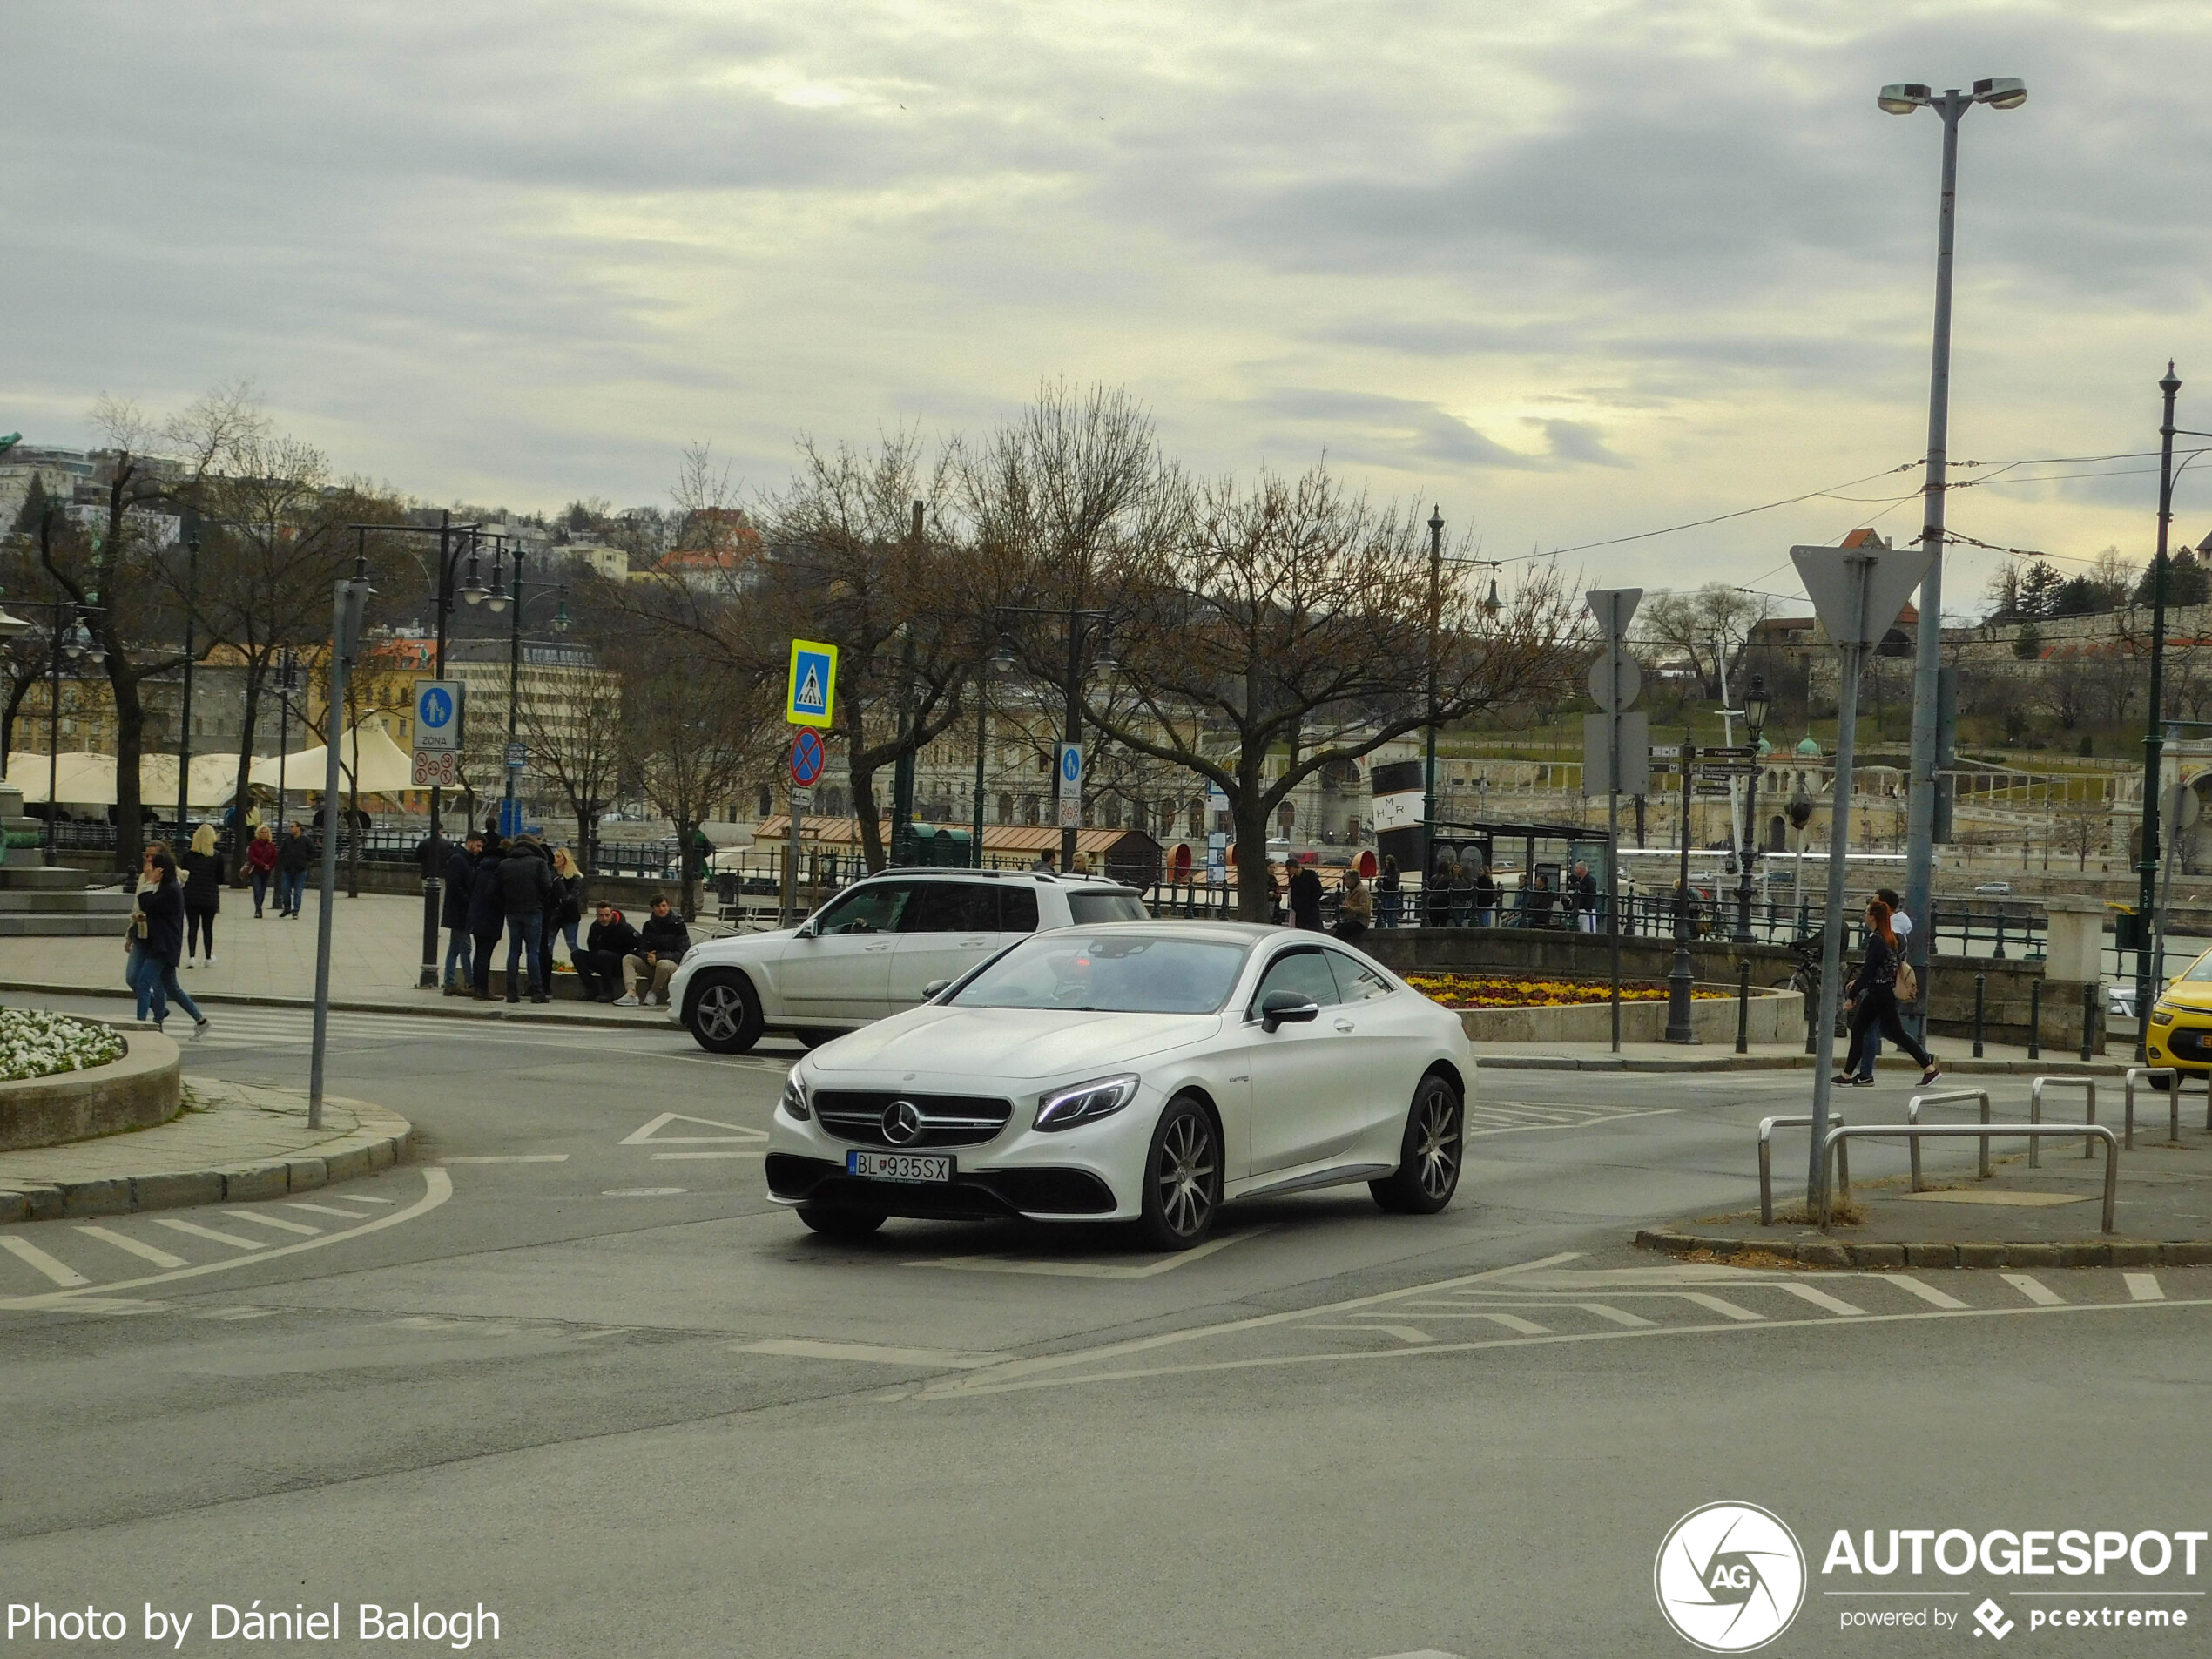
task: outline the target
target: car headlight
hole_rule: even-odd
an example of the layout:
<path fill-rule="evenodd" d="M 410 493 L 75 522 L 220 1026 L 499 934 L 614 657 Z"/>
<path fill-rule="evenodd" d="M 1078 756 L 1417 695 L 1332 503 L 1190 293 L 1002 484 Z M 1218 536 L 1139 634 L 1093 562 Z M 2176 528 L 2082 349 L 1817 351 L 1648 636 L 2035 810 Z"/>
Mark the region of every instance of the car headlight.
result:
<path fill-rule="evenodd" d="M 779 1103 L 779 1108 L 796 1121 L 807 1121 L 810 1116 L 806 1085 L 795 1068 L 787 1076 Z"/>
<path fill-rule="evenodd" d="M 1060 1130 L 1099 1119 L 1120 1110 L 1136 1096 L 1140 1080 L 1132 1074 L 1089 1082 L 1049 1095 L 1039 1103 L 1035 1127 L 1040 1130 Z"/>
<path fill-rule="evenodd" d="M 2169 1005 L 2162 1001 L 2154 1005 L 2150 1017 L 2151 1022 L 2155 1025 L 2162 1026 L 2171 1024 L 2175 1017 L 2175 1009 Z"/>

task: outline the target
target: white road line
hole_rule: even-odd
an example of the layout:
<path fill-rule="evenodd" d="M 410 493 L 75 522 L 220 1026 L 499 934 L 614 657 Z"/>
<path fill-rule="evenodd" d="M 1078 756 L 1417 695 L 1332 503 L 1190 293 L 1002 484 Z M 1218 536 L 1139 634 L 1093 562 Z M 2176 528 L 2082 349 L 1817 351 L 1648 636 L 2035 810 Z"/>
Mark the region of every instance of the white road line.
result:
<path fill-rule="evenodd" d="M 1838 1315 L 1847 1316 L 1865 1316 L 1865 1310 L 1812 1286 L 1791 1280 L 1772 1280 L 1775 1287 Z"/>
<path fill-rule="evenodd" d="M 238 1322 L 269 1317 L 284 1311 L 280 1309 L 242 1306 L 207 1311 L 198 1316 L 207 1320 L 226 1322 Z"/>
<path fill-rule="evenodd" d="M 1575 1305 L 1584 1312 L 1626 1327 L 1647 1327 L 1654 1325 L 1654 1322 L 1606 1305 L 1584 1303 Z"/>
<path fill-rule="evenodd" d="M 323 1228 L 246 1210 L 232 1209 L 223 1212 L 233 1217 L 300 1236 L 318 1236 L 326 1231 Z"/>
<path fill-rule="evenodd" d="M 2030 1301 L 2040 1305 L 2063 1305 L 2064 1299 L 2031 1275 L 2021 1273 L 2004 1273 L 2000 1276 Z"/>
<path fill-rule="evenodd" d="M 13 1236 L 0 1235 L 0 1249 L 5 1249 L 57 1285 L 71 1287 L 89 1285 L 91 1281 L 35 1245 Z"/>
<path fill-rule="evenodd" d="M 490 1164 L 549 1163 L 569 1161 L 570 1154 L 538 1154 L 535 1155 L 496 1155 L 448 1157 L 439 1161 L 448 1165 L 461 1164 L 474 1165 Z"/>
<path fill-rule="evenodd" d="M 344 1202 L 368 1204 L 385 1206 L 396 1205 L 396 1201 L 355 1193 L 347 1193 L 341 1195 L 330 1195 L 335 1197 L 341 1197 Z"/>
<path fill-rule="evenodd" d="M 1877 1276 L 1885 1282 L 1892 1284 L 1935 1307 L 1948 1310 L 1967 1309 L 1968 1304 L 1960 1299 L 1908 1275 L 1891 1274 Z"/>
<path fill-rule="evenodd" d="M 192 1223 L 157 1217 L 155 1224 L 176 1231 L 248 1251 L 259 1251 L 266 1248 L 266 1241 L 225 1232 Z"/>
<path fill-rule="evenodd" d="M 1764 1321 L 1766 1316 L 1708 1293 L 1691 1291 L 1676 1291 L 1670 1293 L 1731 1319 L 1745 1323 Z"/>
<path fill-rule="evenodd" d="M 1312 1325 L 1305 1328 L 1316 1330 L 1372 1332 L 1378 1332 L 1391 1335 L 1404 1343 L 1413 1345 L 1434 1344 L 1435 1339 L 1420 1328 L 1402 1324 L 1380 1323 L 1377 1324 L 1327 1324 Z"/>
<path fill-rule="evenodd" d="M 2122 1274 L 2132 1300 L 2140 1302 L 2163 1301 L 2166 1297 L 2155 1274 L 2131 1272 Z"/>
<path fill-rule="evenodd" d="M 91 1295 L 105 1297 L 122 1291 L 231 1271 L 236 1268 L 324 1248 L 408 1222 L 448 1202 L 454 1194 L 450 1175 L 434 1165 L 421 1170 L 426 1189 L 422 1197 L 403 1208 L 395 1208 L 390 1214 L 362 1218 L 357 1226 L 311 1239 L 259 1251 L 254 1255 L 189 1266 L 103 1286 Z M 0 1299 L 0 1309 L 64 1309 L 85 1305 L 88 1293 L 65 1290 Z M 396 1201 L 377 1199 L 370 1202 L 391 1204 Z"/>
<path fill-rule="evenodd" d="M 1271 1223 L 1220 1236 L 1196 1248 L 1143 1263 L 1091 1263 L 1078 1261 L 1033 1260 L 985 1255 L 948 1258 L 902 1263 L 904 1267 L 1062 1277 L 1123 1279 L 1147 1278 L 1179 1269 L 1270 1230 Z"/>
<path fill-rule="evenodd" d="M 84 1225 L 76 1229 L 80 1232 L 112 1245 L 160 1267 L 177 1268 L 189 1265 L 185 1260 L 122 1233 L 101 1226 Z"/>
<path fill-rule="evenodd" d="M 1463 1138 L 1534 1131 L 1558 1128 L 1577 1129 L 1656 1116 L 1677 1115 L 1678 1108 L 1620 1113 L 1583 1120 L 1570 1125 L 1528 1124 L 1467 1130 Z"/>
<path fill-rule="evenodd" d="M 894 1365 L 935 1369 L 974 1369 L 1002 1363 L 1011 1357 L 1002 1352 L 948 1351 L 781 1338 L 734 1345 L 737 1352 L 786 1357 Z"/>
<path fill-rule="evenodd" d="M 362 1212 L 343 1210 L 330 1205 L 302 1201 L 287 1202 L 285 1207 L 334 1217 L 341 1217 L 349 1220 L 359 1220 L 362 1218 Z"/>

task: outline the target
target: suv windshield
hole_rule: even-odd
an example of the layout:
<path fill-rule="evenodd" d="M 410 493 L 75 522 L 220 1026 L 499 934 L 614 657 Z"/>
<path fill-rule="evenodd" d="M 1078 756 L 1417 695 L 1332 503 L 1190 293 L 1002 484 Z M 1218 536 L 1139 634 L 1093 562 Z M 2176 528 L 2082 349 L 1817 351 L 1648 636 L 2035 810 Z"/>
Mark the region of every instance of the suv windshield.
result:
<path fill-rule="evenodd" d="M 1249 946 L 1166 934 L 1104 934 L 1087 936 L 1072 931 L 1040 936 L 1016 946 L 983 970 L 950 1000 L 952 1006 L 1204 1015 L 1220 1011 L 1235 987 Z"/>

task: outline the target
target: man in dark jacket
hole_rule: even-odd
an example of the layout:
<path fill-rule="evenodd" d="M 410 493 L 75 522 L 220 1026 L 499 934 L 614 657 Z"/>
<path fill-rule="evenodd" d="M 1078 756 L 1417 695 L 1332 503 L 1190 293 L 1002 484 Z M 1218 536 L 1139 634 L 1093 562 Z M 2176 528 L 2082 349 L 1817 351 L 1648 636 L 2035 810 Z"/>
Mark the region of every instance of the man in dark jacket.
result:
<path fill-rule="evenodd" d="M 638 948 L 624 960 L 625 995 L 617 1006 L 641 1006 L 650 1000 L 665 1007 L 668 984 L 691 943 L 684 920 L 674 913 L 665 894 L 654 897 L 651 914 L 639 934 Z"/>
<path fill-rule="evenodd" d="M 597 919 L 588 931 L 585 948 L 574 954 L 573 963 L 581 980 L 587 1000 L 613 1003 L 623 984 L 624 959 L 639 951 L 639 934 L 616 906 L 604 903 L 597 907 Z"/>
<path fill-rule="evenodd" d="M 312 837 L 306 833 L 296 819 L 288 825 L 287 833 L 280 844 L 278 862 L 280 915 L 296 919 L 300 915 L 307 873 L 316 860 L 318 849 Z"/>
<path fill-rule="evenodd" d="M 506 1001 L 518 1003 L 524 978 L 529 982 L 531 1001 L 550 1002 L 550 992 L 540 974 L 540 949 L 547 907 L 556 891 L 550 865 L 535 839 L 525 834 L 511 842 L 509 856 L 501 862 L 497 880 L 509 943 L 506 968 Z"/>
<path fill-rule="evenodd" d="M 505 924 L 499 873 L 506 853 L 506 844 L 499 841 L 487 842 L 472 874 L 467 920 L 472 939 L 473 995 L 476 1000 L 490 1000 L 490 976 L 497 945 Z"/>
<path fill-rule="evenodd" d="M 1323 932 L 1322 910 L 1324 887 L 1317 869 L 1312 863 L 1300 863 L 1288 883 L 1288 897 L 1294 929 Z"/>
<path fill-rule="evenodd" d="M 474 979 L 469 912 L 475 875 L 482 845 L 482 837 L 472 831 L 462 848 L 453 851 L 443 873 L 444 889 L 442 901 L 441 922 L 449 932 L 442 975 L 445 995 L 462 995 Z"/>

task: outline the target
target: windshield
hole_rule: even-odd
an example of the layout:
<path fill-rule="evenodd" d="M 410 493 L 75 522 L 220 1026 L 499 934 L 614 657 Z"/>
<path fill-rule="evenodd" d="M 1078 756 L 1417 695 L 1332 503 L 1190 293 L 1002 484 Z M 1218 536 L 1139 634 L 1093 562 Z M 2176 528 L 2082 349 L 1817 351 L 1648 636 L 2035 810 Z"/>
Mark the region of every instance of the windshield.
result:
<path fill-rule="evenodd" d="M 951 999 L 952 1006 L 1179 1014 L 1211 1014 L 1223 1008 L 1237 982 L 1248 948 L 1239 944 L 1167 934 L 1132 933 L 1086 935 L 1071 930 L 1025 941 L 989 965 Z"/>
<path fill-rule="evenodd" d="M 2180 977 L 2188 982 L 2201 982 L 2212 981 L 2212 952 L 2208 952 Z"/>

